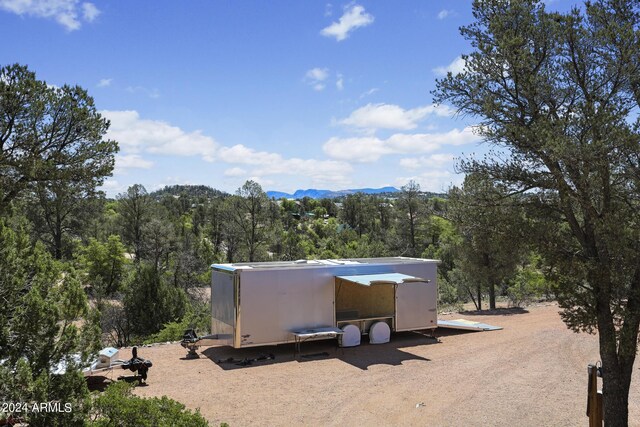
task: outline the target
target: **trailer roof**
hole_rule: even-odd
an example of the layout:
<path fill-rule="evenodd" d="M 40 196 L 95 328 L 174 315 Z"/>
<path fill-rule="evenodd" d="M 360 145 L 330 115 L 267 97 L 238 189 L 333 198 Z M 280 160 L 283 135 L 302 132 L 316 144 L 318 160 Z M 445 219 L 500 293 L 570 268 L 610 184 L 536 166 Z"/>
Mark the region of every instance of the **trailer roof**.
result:
<path fill-rule="evenodd" d="M 412 264 L 424 262 L 433 263 L 438 263 L 439 260 L 403 257 L 382 257 L 380 258 L 364 258 L 342 259 L 306 260 L 286 261 L 264 262 L 254 262 L 221 264 L 214 264 L 210 266 L 214 269 L 230 271 L 243 270 L 266 269 L 275 269 L 279 268 L 284 269 L 297 268 L 330 266 L 353 265 L 390 264 Z"/>

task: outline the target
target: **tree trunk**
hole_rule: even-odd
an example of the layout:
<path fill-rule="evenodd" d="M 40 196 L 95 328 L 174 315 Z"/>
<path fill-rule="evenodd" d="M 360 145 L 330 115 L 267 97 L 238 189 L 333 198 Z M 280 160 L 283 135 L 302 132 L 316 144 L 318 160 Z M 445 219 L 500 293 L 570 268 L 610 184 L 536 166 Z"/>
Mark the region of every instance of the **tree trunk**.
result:
<path fill-rule="evenodd" d="M 482 309 L 482 291 L 481 286 L 479 283 L 477 286 L 477 302 L 478 300 L 477 307 L 478 311 L 481 311 Z"/>
<path fill-rule="evenodd" d="M 495 285 L 493 281 L 489 283 L 489 297 L 490 309 L 495 311 L 496 307 L 496 300 Z"/>
<path fill-rule="evenodd" d="M 466 287 L 466 291 L 467 290 L 470 297 L 473 303 L 476 308 L 477 310 L 478 308 L 478 303 L 477 303 L 472 291 L 469 287 Z"/>
<path fill-rule="evenodd" d="M 491 311 L 496 309 L 495 281 L 492 273 L 494 268 L 491 264 L 491 258 L 489 253 L 485 252 L 483 254 L 483 266 L 487 269 L 488 275 L 489 300 L 489 302 Z"/>
<path fill-rule="evenodd" d="M 409 212 L 410 226 L 410 239 L 412 251 L 412 256 L 415 256 L 416 254 L 415 231 L 415 226 L 414 222 L 415 220 L 413 211 L 410 208 Z"/>
<path fill-rule="evenodd" d="M 600 351 L 600 355 L 602 360 L 603 374 L 603 394 L 605 427 L 626 427 L 628 424 L 628 406 L 629 390 L 631 379 L 633 362 L 631 361 L 631 369 L 627 363 L 620 363 L 616 350 L 615 336 L 612 337 L 610 333 L 604 331 L 610 328 L 605 328 L 599 329 Z"/>
<path fill-rule="evenodd" d="M 58 260 L 62 259 L 62 226 L 60 216 L 58 213 L 56 217 L 55 229 L 53 234 L 55 258 Z"/>
<path fill-rule="evenodd" d="M 627 311 L 623 318 L 623 325 L 620 331 L 616 331 L 613 315 L 610 308 L 610 291 L 612 284 L 607 274 L 600 271 L 599 284 L 597 291 L 597 318 L 600 353 L 603 371 L 603 394 L 605 426 L 628 426 L 628 409 L 629 391 L 638 344 L 638 330 L 640 319 L 640 315 L 637 311 L 640 298 L 636 293 L 632 293 L 627 303 Z M 632 288 L 636 289 L 640 288 L 639 280 L 640 270 L 638 270 Z"/>
<path fill-rule="evenodd" d="M 62 244 L 61 235 L 59 234 L 55 234 L 54 237 L 54 251 L 55 259 L 59 260 L 62 259 L 62 247 L 61 249 Z"/>

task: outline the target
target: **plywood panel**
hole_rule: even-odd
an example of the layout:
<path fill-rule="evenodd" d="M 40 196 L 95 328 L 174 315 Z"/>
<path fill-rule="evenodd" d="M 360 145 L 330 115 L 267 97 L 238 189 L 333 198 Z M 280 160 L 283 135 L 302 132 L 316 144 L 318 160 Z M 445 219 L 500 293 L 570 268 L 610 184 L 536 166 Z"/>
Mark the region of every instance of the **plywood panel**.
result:
<path fill-rule="evenodd" d="M 386 316 L 390 316 L 394 314 L 394 285 L 389 284 L 365 286 L 343 281 L 337 278 L 336 289 L 336 314 L 350 312 L 348 316 L 355 314 L 355 318 L 364 318 Z"/>

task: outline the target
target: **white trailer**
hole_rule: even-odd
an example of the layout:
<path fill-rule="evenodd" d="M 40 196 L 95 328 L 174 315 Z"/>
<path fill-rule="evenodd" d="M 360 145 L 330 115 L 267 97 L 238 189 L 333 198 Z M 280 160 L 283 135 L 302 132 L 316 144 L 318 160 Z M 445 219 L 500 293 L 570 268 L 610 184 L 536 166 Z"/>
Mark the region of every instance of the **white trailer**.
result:
<path fill-rule="evenodd" d="M 212 309 L 212 335 L 192 340 L 188 348 L 206 345 L 226 345 L 238 348 L 296 342 L 297 333 L 303 334 L 305 338 L 315 331 L 344 331 L 348 325 L 355 325 L 362 334 L 368 334 L 373 326 L 384 321 L 391 331 L 403 331 L 433 329 L 437 327 L 437 294 L 436 271 L 438 260 L 396 257 L 390 258 L 323 260 L 305 260 L 286 262 L 261 262 L 212 265 L 211 305 Z M 331 334 L 319 334 L 313 338 L 331 337 Z"/>

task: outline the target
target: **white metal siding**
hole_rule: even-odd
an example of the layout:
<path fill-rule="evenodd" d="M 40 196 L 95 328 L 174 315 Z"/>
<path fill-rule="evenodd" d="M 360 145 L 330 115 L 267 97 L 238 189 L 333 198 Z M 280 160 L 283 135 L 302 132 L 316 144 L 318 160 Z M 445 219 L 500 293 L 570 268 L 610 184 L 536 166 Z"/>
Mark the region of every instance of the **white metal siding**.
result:
<path fill-rule="evenodd" d="M 418 282 L 414 283 L 405 283 L 397 285 L 396 300 L 396 319 L 395 330 L 400 331 L 424 329 L 437 327 L 437 288 L 436 267 L 435 263 L 426 264 L 419 269 L 407 268 L 403 268 L 402 274 L 410 274 L 430 281 L 427 283 Z M 413 266 L 402 266 L 405 267 L 415 267 Z"/>
<path fill-rule="evenodd" d="M 333 294 L 333 275 L 329 269 L 309 270 L 292 270 L 256 271 L 243 270 L 241 274 L 240 284 L 241 300 L 240 298 L 241 324 L 240 334 L 242 346 L 280 342 L 287 342 L 293 339 L 290 333 L 292 330 L 323 326 L 332 326 L 334 321 Z"/>
<path fill-rule="evenodd" d="M 435 283 L 426 283 L 416 282 L 414 283 L 405 283 L 397 286 L 397 300 L 396 327 L 397 331 L 424 329 L 429 328 L 433 328 L 437 326 L 437 317 L 435 300 L 437 296 Z"/>
<path fill-rule="evenodd" d="M 421 329 L 435 327 L 437 323 L 437 305 L 436 262 L 417 261 L 413 263 L 402 262 L 394 263 L 337 265 L 327 265 L 308 268 L 294 268 L 242 269 L 230 274 L 213 270 L 212 299 L 212 322 L 218 329 L 212 333 L 232 333 L 235 327 L 236 341 L 227 343 L 236 347 L 263 345 L 293 341 L 290 331 L 294 330 L 335 325 L 334 288 L 335 276 L 363 274 L 401 273 L 430 280 L 430 283 L 419 288 L 402 288 L 411 284 L 398 285 L 398 311 L 403 325 L 395 325 L 397 330 Z M 239 280 L 239 291 L 238 324 L 235 323 L 235 297 L 233 280 L 234 274 Z"/>

